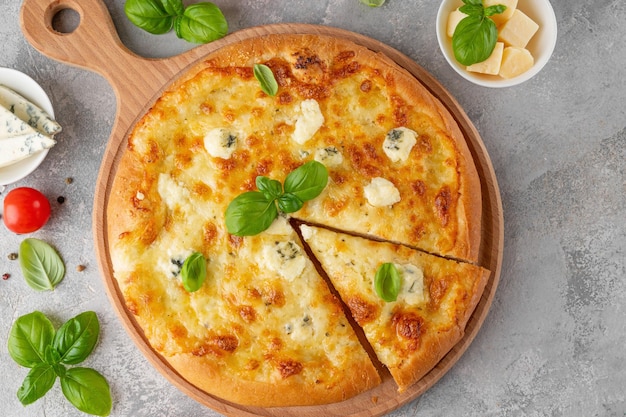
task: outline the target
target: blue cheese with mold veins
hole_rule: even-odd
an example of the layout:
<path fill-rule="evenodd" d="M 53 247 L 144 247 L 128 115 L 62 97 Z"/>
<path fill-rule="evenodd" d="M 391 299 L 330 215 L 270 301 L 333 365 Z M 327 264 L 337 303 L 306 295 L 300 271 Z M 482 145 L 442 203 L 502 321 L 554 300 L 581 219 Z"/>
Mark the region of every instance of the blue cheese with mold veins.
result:
<path fill-rule="evenodd" d="M 0 139 L 0 167 L 5 167 L 20 161 L 46 149 L 53 147 L 56 143 L 56 141 L 50 138 L 35 132 L 35 133 L 9 138 Z"/>
<path fill-rule="evenodd" d="M 302 250 L 298 244 L 291 240 L 285 241 L 280 241 L 276 240 L 275 242 L 265 245 L 262 250 L 257 259 L 259 266 L 266 268 L 277 273 L 288 281 L 292 281 L 301 275 L 306 265 L 307 260 L 304 256 Z"/>
<path fill-rule="evenodd" d="M 213 157 L 225 159 L 230 159 L 230 158 L 236 149 L 238 141 L 237 138 L 237 134 L 225 128 L 216 128 L 207 133 L 204 138 L 204 146 L 207 152 Z"/>
<path fill-rule="evenodd" d="M 388 132 L 383 143 L 383 150 L 392 162 L 405 162 L 408 158 L 412 149 L 417 141 L 417 133 L 409 128 L 402 127 L 392 129 Z"/>
<path fill-rule="evenodd" d="M 303 144 L 314 136 L 323 124 L 325 120 L 320 108 L 319 103 L 313 99 L 306 99 L 300 104 L 299 113 L 296 121 L 292 139 L 299 144 Z"/>
<path fill-rule="evenodd" d="M 333 167 L 341 165 L 343 161 L 343 156 L 337 148 L 333 146 L 327 146 L 329 147 L 320 148 L 316 150 L 315 154 L 314 159 L 328 167 Z"/>
<path fill-rule="evenodd" d="M 396 267 L 400 274 L 402 282 L 402 286 L 399 294 L 398 295 L 398 301 L 403 301 L 409 305 L 416 305 L 421 304 L 427 301 L 424 291 L 424 275 L 422 270 L 415 265 L 409 264 L 399 265 L 401 264 L 395 264 Z"/>
<path fill-rule="evenodd" d="M 368 185 L 364 187 L 364 195 L 370 205 L 377 207 L 382 207 L 391 206 L 401 200 L 399 191 L 391 181 L 380 177 L 374 177 Z"/>
<path fill-rule="evenodd" d="M 51 118 L 49 114 L 16 92 L 0 84 L 0 105 L 14 114 L 18 118 L 44 135 L 52 136 L 58 133 L 62 130 L 61 126 L 55 120 Z"/>

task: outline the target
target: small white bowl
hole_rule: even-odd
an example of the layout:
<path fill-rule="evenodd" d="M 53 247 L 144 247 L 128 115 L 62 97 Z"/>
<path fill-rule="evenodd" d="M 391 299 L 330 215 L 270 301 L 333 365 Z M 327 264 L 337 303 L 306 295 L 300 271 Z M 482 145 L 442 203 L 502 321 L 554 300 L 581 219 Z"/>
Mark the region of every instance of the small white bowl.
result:
<path fill-rule="evenodd" d="M 53 108 L 50 99 L 40 85 L 29 76 L 19 71 L 8 68 L 0 67 L 0 83 L 21 95 L 47 112 L 54 119 Z M 7 185 L 19 181 L 34 171 L 43 161 L 48 153 L 48 148 L 16 163 L 5 167 L 0 167 L 0 185 Z"/>
<path fill-rule="evenodd" d="M 470 72 L 462 65 L 456 61 L 452 47 L 452 40 L 446 34 L 448 16 L 452 11 L 463 5 L 462 0 L 443 0 L 438 11 L 436 25 L 437 38 L 441 50 L 444 56 L 453 69 L 464 78 L 478 85 L 497 88 L 517 85 L 533 77 L 543 68 L 550 58 L 555 48 L 557 37 L 557 23 L 553 8 L 548 0 L 519 0 L 517 8 L 527 15 L 539 25 L 539 29 L 527 46 L 534 58 L 534 64 L 532 68 L 516 77 L 509 79 L 505 79 L 496 75 L 489 75 Z"/>

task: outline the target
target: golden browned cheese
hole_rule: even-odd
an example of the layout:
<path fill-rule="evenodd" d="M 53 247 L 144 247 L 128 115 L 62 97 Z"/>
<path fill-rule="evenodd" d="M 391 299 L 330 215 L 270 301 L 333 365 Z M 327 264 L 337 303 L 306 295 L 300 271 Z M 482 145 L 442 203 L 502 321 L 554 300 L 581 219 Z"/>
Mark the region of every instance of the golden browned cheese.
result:
<path fill-rule="evenodd" d="M 378 242 L 321 228 L 302 225 L 302 235 L 328 276 L 340 296 L 347 304 L 379 359 L 390 371 L 401 391 L 415 383 L 434 367 L 463 336 L 467 322 L 479 301 L 490 272 L 478 266 L 438 257 L 388 242 Z M 384 302 L 375 291 L 375 278 L 378 268 L 385 263 L 393 263 L 400 274 L 401 286 L 396 301 Z"/>
<path fill-rule="evenodd" d="M 287 219 L 281 216 L 269 230 L 253 237 L 235 237 L 225 230 L 224 213 L 231 200 L 243 192 L 256 189 L 255 178 L 260 175 L 283 181 L 289 172 L 313 158 L 326 165 L 331 180 L 322 194 L 308 203 L 293 217 L 361 234 L 404 243 L 440 255 L 476 262 L 480 241 L 480 184 L 463 138 L 451 115 L 413 78 L 387 58 L 345 40 L 315 35 L 273 35 L 244 41 L 217 50 L 172 83 L 133 129 L 115 175 L 107 210 L 108 239 L 114 273 L 129 311 L 135 316 L 150 344 L 185 378 L 207 392 L 234 402 L 265 406 L 305 405 L 341 401 L 381 383 L 378 375 L 334 297 L 305 254 Z M 180 268 L 186 258 L 197 251 L 207 258 L 208 278 L 199 291 L 190 294 L 181 287 Z M 279 85 L 277 96 L 264 94 L 252 71 L 256 62 L 269 66 Z M 410 340 L 419 339 L 424 328 L 419 319 L 398 311 L 393 325 Z M 378 313 L 369 302 L 355 298 L 364 320 Z"/>

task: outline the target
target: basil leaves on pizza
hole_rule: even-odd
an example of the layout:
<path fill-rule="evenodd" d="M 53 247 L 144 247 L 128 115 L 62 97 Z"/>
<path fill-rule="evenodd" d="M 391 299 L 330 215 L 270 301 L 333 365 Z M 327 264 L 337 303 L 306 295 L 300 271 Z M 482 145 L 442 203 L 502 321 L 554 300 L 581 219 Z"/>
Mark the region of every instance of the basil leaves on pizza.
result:
<path fill-rule="evenodd" d="M 255 235 L 269 228 L 280 212 L 291 213 L 300 210 L 305 202 L 316 198 L 324 189 L 328 182 L 328 171 L 324 165 L 316 161 L 309 161 L 288 174 L 283 185 L 278 181 L 262 176 L 256 178 L 257 191 L 246 192 L 233 199 L 227 208 L 225 216 L 226 226 L 229 233 L 238 236 L 250 236 Z"/>
<path fill-rule="evenodd" d="M 261 88 L 263 92 L 270 96 L 275 96 L 278 91 L 278 84 L 275 78 L 273 73 L 269 67 L 263 64 L 255 64 L 253 67 L 253 73 L 255 77 L 259 82 Z"/>
<path fill-rule="evenodd" d="M 375 276 L 375 291 L 380 298 L 387 302 L 391 302 L 396 301 L 402 284 L 401 277 L 396 267 L 393 263 L 383 263 L 378 269 Z"/>
<path fill-rule="evenodd" d="M 181 270 L 181 277 L 184 288 L 189 292 L 195 292 L 201 287 L 205 280 L 207 275 L 206 260 L 202 253 L 195 252 L 186 259 L 183 264 Z"/>
<path fill-rule="evenodd" d="M 506 6 L 502 5 L 495 5 L 484 8 L 483 0 L 463 0 L 464 4 L 458 9 L 467 16 L 460 21 L 455 30 L 452 39 L 452 46 L 456 60 L 463 65 L 470 65 L 484 61 L 490 56 L 494 49 L 497 41 L 498 33 L 496 25 L 489 16 L 502 13 L 506 10 Z"/>

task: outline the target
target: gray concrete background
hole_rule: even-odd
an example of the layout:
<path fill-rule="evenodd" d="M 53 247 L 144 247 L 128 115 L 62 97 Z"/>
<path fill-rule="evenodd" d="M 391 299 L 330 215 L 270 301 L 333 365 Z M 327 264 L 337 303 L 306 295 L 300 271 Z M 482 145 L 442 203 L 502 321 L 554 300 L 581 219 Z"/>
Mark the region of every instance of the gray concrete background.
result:
<path fill-rule="evenodd" d="M 302 22 L 327 25 L 355 31 L 389 44 L 415 60 L 441 82 L 462 105 L 480 133 L 494 165 L 502 195 L 505 221 L 505 243 L 502 275 L 492 308 L 474 342 L 454 367 L 437 384 L 419 398 L 388 415 L 393 417 L 464 416 L 626 416 L 626 287 L 624 281 L 626 274 L 626 154 L 626 4 L 623 0 L 553 1 L 559 27 L 559 39 L 552 59 L 535 78 L 517 87 L 493 90 L 472 85 L 453 72 L 439 51 L 435 35 L 435 18 L 439 2 L 389 0 L 381 9 L 369 9 L 355 0 L 216 0 L 230 24 L 230 31 L 276 22 Z M 8 188 L 31 186 L 42 190 L 52 202 L 53 216 L 45 228 L 31 235 L 55 244 L 69 269 L 63 283 L 53 292 L 36 293 L 24 284 L 17 262 L 6 259 L 23 240 L 0 226 L 0 273 L 10 273 L 12 278 L 0 282 L 0 416 L 82 416 L 64 399 L 58 385 L 35 404 L 23 408 L 15 394 L 28 370 L 15 365 L 5 349 L 9 329 L 17 317 L 37 309 L 49 315 L 57 325 L 88 308 L 97 311 L 102 327 L 100 343 L 85 364 L 102 372 L 110 383 L 114 401 L 113 416 L 219 416 L 178 391 L 147 362 L 122 328 L 105 294 L 96 263 L 91 228 L 91 208 L 97 172 L 115 114 L 115 99 L 108 83 L 98 75 L 50 60 L 37 52 L 26 42 L 19 29 L 19 0 L 0 0 L 0 66 L 17 69 L 33 77 L 48 92 L 64 131 L 39 170 Z M 132 26 L 123 14 L 123 0 L 105 0 L 123 42 L 136 53 L 152 58 L 174 55 L 192 47 L 171 34 L 161 36 L 149 35 Z M 65 204 L 56 203 L 57 196 L 65 196 Z M 88 267 L 81 273 L 74 268 L 80 264 Z M 66 185 L 66 176 L 75 180 Z"/>

